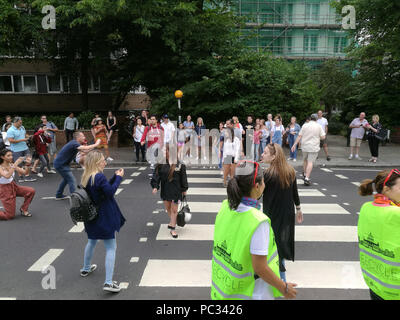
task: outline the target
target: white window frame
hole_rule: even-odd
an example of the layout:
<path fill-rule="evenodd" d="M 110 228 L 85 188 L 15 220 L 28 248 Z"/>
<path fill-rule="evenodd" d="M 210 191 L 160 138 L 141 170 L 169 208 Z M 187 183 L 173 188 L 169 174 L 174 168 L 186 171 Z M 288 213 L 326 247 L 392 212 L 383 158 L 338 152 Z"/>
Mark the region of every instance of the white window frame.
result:
<path fill-rule="evenodd" d="M 55 77 L 51 75 L 46 75 L 47 88 L 47 92 L 50 93 L 61 93 L 63 92 L 63 88 L 62 83 L 61 74 L 59 77 L 60 86 L 60 90 L 58 91 L 51 91 L 50 88 L 49 81 L 49 77 Z"/>
<path fill-rule="evenodd" d="M 37 75 L 25 74 L 1 74 L 1 76 L 10 76 L 11 78 L 12 87 L 12 91 L 6 91 L 8 92 L 2 91 L 0 93 L 1 94 L 37 94 L 38 92 L 38 86 Z M 35 81 L 36 91 L 25 92 L 25 82 L 24 77 L 34 77 L 35 79 Z M 14 76 L 21 76 L 22 84 L 22 92 L 17 92 L 15 91 Z"/>
<path fill-rule="evenodd" d="M 131 94 L 146 94 L 146 88 L 141 85 L 137 86 L 139 87 L 132 87 L 132 89 L 128 92 Z"/>
<path fill-rule="evenodd" d="M 98 90 L 94 90 L 93 76 L 91 75 L 89 75 L 89 78 L 90 80 L 88 84 L 88 93 L 99 93 L 101 92 L 100 88 L 101 88 L 100 76 L 98 76 L 99 89 Z M 82 93 L 81 85 L 80 81 L 80 77 L 78 77 L 78 87 L 79 93 Z"/>

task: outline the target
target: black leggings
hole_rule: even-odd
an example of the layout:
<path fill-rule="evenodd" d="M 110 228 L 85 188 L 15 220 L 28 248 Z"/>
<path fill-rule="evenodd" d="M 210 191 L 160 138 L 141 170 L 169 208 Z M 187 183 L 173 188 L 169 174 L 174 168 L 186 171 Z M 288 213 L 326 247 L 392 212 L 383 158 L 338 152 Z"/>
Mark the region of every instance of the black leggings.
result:
<path fill-rule="evenodd" d="M 134 141 L 136 152 L 136 160 L 139 161 L 139 154 L 140 150 L 142 154 L 142 161 L 145 161 L 145 145 L 141 145 L 141 143 L 139 142 Z"/>
<path fill-rule="evenodd" d="M 368 137 L 368 141 L 371 154 L 372 157 L 374 157 L 378 158 L 379 154 L 379 144 L 380 140 L 373 136 L 372 137 Z"/>

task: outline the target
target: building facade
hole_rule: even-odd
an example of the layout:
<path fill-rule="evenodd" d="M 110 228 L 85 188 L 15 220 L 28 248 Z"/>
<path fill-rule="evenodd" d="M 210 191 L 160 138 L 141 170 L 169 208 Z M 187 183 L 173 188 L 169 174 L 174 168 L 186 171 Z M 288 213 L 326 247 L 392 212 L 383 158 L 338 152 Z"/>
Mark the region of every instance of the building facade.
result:
<path fill-rule="evenodd" d="M 81 86 L 79 77 L 73 77 L 60 75 L 56 75 L 52 72 L 50 63 L 45 61 L 37 61 L 33 59 L 16 59 L 6 58 L 4 63 L 0 65 L 0 113 L 13 113 L 62 112 L 76 112 L 82 111 L 82 103 Z M 114 98 L 110 84 L 98 75 L 90 74 L 90 80 L 88 84 L 88 99 L 89 109 L 95 111 L 105 111 L 113 107 Z M 147 109 L 150 107 L 150 100 L 145 91 L 139 88 L 139 90 L 132 90 L 127 96 L 120 106 L 119 110 Z"/>
<path fill-rule="evenodd" d="M 341 27 L 341 18 L 330 4 L 330 0 L 234 0 L 234 9 L 238 16 L 246 16 L 246 27 L 241 30 L 241 35 L 248 46 L 257 50 L 270 50 L 274 55 L 291 60 L 299 59 L 317 63 L 330 58 L 345 59 L 346 55 L 344 50 L 348 44 L 347 32 Z"/>

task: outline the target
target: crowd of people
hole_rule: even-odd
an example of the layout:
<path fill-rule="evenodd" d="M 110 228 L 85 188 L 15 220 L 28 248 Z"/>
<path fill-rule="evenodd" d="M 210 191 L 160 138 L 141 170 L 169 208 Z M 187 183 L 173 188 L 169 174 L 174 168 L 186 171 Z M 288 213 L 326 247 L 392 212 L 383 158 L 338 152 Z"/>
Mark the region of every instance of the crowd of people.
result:
<path fill-rule="evenodd" d="M 213 138 L 213 148 L 217 156 L 219 168 L 223 170 L 223 184 L 227 189 L 227 199 L 223 202 L 215 220 L 214 241 L 212 256 L 211 299 L 248 299 L 267 300 L 282 296 L 291 300 L 297 296 L 296 284 L 286 281 L 285 260 L 295 261 L 295 223 L 303 223 L 301 203 L 297 188 L 296 172 L 290 162 L 296 161 L 298 146 L 302 148 L 304 185 L 310 185 L 310 176 L 319 151 L 323 148 L 326 158 L 330 160 L 327 142 L 328 123 L 321 110 L 316 115 L 311 115 L 301 127 L 293 116 L 285 129 L 280 115 L 268 115 L 266 120 L 249 117 L 243 126 L 235 116 L 219 124 L 219 135 Z M 20 117 L 6 117 L 3 138 L 4 145 L 0 153 L 0 197 L 4 210 L 0 212 L 0 220 L 9 220 L 15 217 L 17 196 L 25 198 L 20 210 L 21 216 L 30 217 L 29 206 L 35 194 L 35 189 L 18 184 L 34 180 L 30 175 L 32 171 L 42 178 L 45 170 L 49 173 L 58 173 L 62 179 L 55 196 L 56 200 L 68 199 L 63 190 L 68 184 L 70 194 L 76 190 L 77 183 L 69 165 L 74 161 L 84 167 L 81 183 L 98 209 L 98 218 L 84 224 L 88 239 L 84 252 L 84 263 L 79 275 L 86 277 L 98 268 L 91 261 L 98 240 L 103 240 L 106 250 L 104 291 L 119 292 L 120 288 L 113 278 L 116 249 L 116 234 L 126 221 L 114 197 L 124 175 L 124 169 L 118 169 L 109 181 L 102 172 L 109 161 L 106 147 L 116 126 L 116 118 L 109 112 L 105 125 L 97 113 L 92 123 L 93 144 L 89 144 L 85 135 L 69 124 L 76 121 L 71 113 L 66 121 L 65 126 L 71 139 L 59 150 L 53 145 L 58 128 L 43 115 L 32 137 L 27 136 Z M 184 200 L 189 187 L 186 171 L 186 159 L 207 160 L 206 126 L 200 116 L 194 125 L 190 115 L 176 128 L 165 113 L 160 124 L 155 115 L 149 116 L 145 110 L 139 117 L 135 118 L 131 129 L 136 151 L 137 161 L 146 159 L 146 150 L 153 156 L 147 157 L 152 169 L 150 184 L 153 195 L 159 192 L 169 218 L 168 229 L 172 238 L 178 238 L 177 221 L 179 204 Z M 374 201 L 368 202 L 361 208 L 358 226 L 361 268 L 372 299 L 400 299 L 400 281 L 390 276 L 398 269 L 400 243 L 397 236 L 400 223 L 400 170 L 381 171 L 374 180 L 364 180 L 359 187 L 360 196 L 374 195 Z M 349 125 L 352 130 L 350 159 L 359 159 L 359 149 L 363 135 L 362 130 L 367 132 L 372 155 L 371 161 L 376 162 L 377 156 L 376 136 L 382 128 L 377 115 L 373 116 L 371 126 L 365 119 L 364 112 Z M 371 235 L 382 246 L 379 256 L 371 243 Z M 378 278 L 375 271 L 378 267 L 392 270 L 382 273 Z M 290 155 L 287 159 L 282 147 L 289 144 Z M 28 143 L 34 146 L 34 156 L 30 153 Z M 51 156 L 54 160 L 53 164 L 55 171 L 50 166 Z M 106 149 L 106 156 L 98 149 Z M 261 197 L 264 205 L 261 210 Z"/>

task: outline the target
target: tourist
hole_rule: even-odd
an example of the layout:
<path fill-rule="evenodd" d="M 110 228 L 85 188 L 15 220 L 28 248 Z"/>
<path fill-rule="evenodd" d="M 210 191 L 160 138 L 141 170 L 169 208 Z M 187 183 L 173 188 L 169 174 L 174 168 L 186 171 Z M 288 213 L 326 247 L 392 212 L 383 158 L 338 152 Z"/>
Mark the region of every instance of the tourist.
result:
<path fill-rule="evenodd" d="M 64 122 L 64 129 L 67 143 L 73 139 L 73 134 L 79 127 L 79 123 L 77 119 L 77 118 L 74 117 L 74 113 L 71 112 L 68 117 L 67 116 Z"/>
<path fill-rule="evenodd" d="M 357 119 L 356 117 L 350 124 L 348 127 L 352 129 L 350 137 L 350 155 L 348 159 L 351 160 L 353 159 L 353 154 L 355 155 L 354 158 L 358 160 L 362 160 L 359 156 L 359 150 L 365 133 L 365 129 L 368 128 L 368 122 L 365 118 L 366 114 L 362 111 Z"/>

